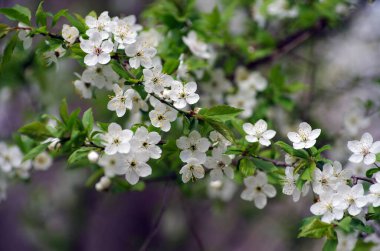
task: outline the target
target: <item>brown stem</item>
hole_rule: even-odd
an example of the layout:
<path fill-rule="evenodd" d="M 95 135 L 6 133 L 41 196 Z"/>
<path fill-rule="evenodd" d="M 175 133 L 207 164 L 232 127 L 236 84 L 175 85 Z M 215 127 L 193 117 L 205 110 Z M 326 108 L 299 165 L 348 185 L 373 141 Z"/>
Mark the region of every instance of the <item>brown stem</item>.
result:
<path fill-rule="evenodd" d="M 353 175 L 351 178 L 354 185 L 356 185 L 359 179 L 360 180 L 365 181 L 370 183 L 373 184 L 375 183 L 375 180 L 372 178 L 370 178 L 358 176 Z"/>
<path fill-rule="evenodd" d="M 59 40 L 64 40 L 62 36 L 54 33 L 48 32 L 41 32 L 37 31 L 37 33 L 43 36 L 48 36 L 52 38 L 61 39 Z M 12 27 L 8 29 L 11 30 L 26 30 L 30 31 L 34 30 L 30 27 L 20 27 L 16 26 L 18 27 Z"/>

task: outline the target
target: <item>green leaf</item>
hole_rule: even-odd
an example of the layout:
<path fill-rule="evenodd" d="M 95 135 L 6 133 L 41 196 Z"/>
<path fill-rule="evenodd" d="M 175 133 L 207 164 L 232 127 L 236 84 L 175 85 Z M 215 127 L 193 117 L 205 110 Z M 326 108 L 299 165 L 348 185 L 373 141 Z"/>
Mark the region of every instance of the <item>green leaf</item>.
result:
<path fill-rule="evenodd" d="M 93 187 L 97 182 L 104 174 L 104 169 L 102 168 L 100 168 L 98 169 L 90 175 L 90 176 L 87 180 L 85 184 L 88 187 Z"/>
<path fill-rule="evenodd" d="M 66 99 L 63 99 L 61 102 L 60 108 L 59 110 L 60 116 L 62 120 L 65 124 L 67 123 L 69 119 L 68 106 Z"/>
<path fill-rule="evenodd" d="M 238 167 L 240 172 L 242 173 L 244 177 L 251 176 L 254 174 L 255 170 L 255 166 L 253 162 L 249 159 L 248 158 L 244 158 L 240 160 L 239 163 Z"/>
<path fill-rule="evenodd" d="M 319 218 L 315 217 L 309 217 L 304 220 L 302 225 L 300 229 L 300 233 L 298 234 L 298 238 L 302 237 L 315 238 L 321 238 L 326 236 L 329 239 L 334 239 L 335 237 L 334 228 L 332 224 L 325 223 L 320 220 Z"/>
<path fill-rule="evenodd" d="M 91 108 L 84 112 L 83 116 L 82 121 L 84 127 L 88 133 L 91 133 L 92 129 L 93 129 L 94 121 L 92 110 Z"/>
<path fill-rule="evenodd" d="M 272 172 L 277 170 L 276 166 L 270 162 L 255 158 L 253 158 L 252 161 L 255 165 L 258 168 L 266 172 Z"/>
<path fill-rule="evenodd" d="M 353 218 L 352 217 L 351 226 L 354 230 L 359 230 L 357 231 L 367 233 L 369 234 L 374 232 L 373 228 L 370 226 L 366 225 L 361 221 L 359 219 Z"/>
<path fill-rule="evenodd" d="M 40 122 L 33 122 L 26 125 L 25 125 L 18 130 L 19 133 L 26 135 L 33 139 L 41 141 L 47 139 L 45 138 L 51 137 L 53 136 L 50 131 L 46 128 L 46 125 Z"/>
<path fill-rule="evenodd" d="M 129 80 L 134 78 L 128 73 L 128 71 L 121 66 L 120 63 L 114 60 L 111 61 L 111 66 L 114 71 L 121 77 L 126 80 Z"/>
<path fill-rule="evenodd" d="M 1 8 L 0 10 L 0 14 L 4 14 L 7 18 L 11 20 L 15 20 L 25 24 L 30 25 L 31 13 L 29 9 L 25 7 L 18 5 L 13 6 L 15 7 L 9 8 Z"/>
<path fill-rule="evenodd" d="M 352 250 L 355 251 L 371 251 L 373 247 L 378 246 L 373 242 L 363 242 L 365 241 L 361 239 L 357 239 L 359 240 L 357 241 L 354 249 Z"/>
<path fill-rule="evenodd" d="M 68 11 L 67 9 L 62 9 L 53 16 L 52 26 L 54 27 L 57 23 L 59 19 L 63 16 L 67 16 L 66 15 Z"/>
<path fill-rule="evenodd" d="M 319 154 L 327 150 L 330 150 L 331 148 L 331 146 L 329 145 L 324 145 L 324 146 L 319 149 L 318 149 L 317 153 Z"/>
<path fill-rule="evenodd" d="M 36 20 L 37 26 L 46 26 L 47 22 L 47 15 L 45 11 L 43 10 L 43 6 L 42 6 L 44 2 L 45 1 L 41 1 L 36 11 Z"/>
<path fill-rule="evenodd" d="M 336 251 L 337 246 L 338 244 L 338 240 L 336 239 L 327 239 L 323 247 L 322 251 Z"/>
<path fill-rule="evenodd" d="M 303 180 L 308 181 L 312 181 L 313 174 L 316 167 L 316 163 L 315 162 L 311 162 L 305 169 L 300 177 Z"/>
<path fill-rule="evenodd" d="M 163 72 L 169 75 L 173 74 L 174 71 L 177 70 L 178 67 L 180 62 L 179 61 L 178 59 L 169 58 L 165 60 L 165 63 L 163 67 Z"/>
<path fill-rule="evenodd" d="M 223 122 L 234 119 L 234 118 L 244 110 L 236 108 L 226 105 L 220 105 L 210 108 L 204 108 L 200 110 L 199 115 L 200 115 L 205 118 L 211 119 L 217 121 Z"/>
<path fill-rule="evenodd" d="M 0 70 L 11 60 L 13 52 L 17 43 L 18 39 L 17 35 L 14 35 L 10 40 L 6 46 L 4 50 L 4 51 L 1 64 Z"/>
<path fill-rule="evenodd" d="M 4 37 L 8 34 L 9 30 L 9 26 L 5 24 L 0 24 L 0 39 Z"/>
<path fill-rule="evenodd" d="M 376 173 L 380 171 L 380 169 L 378 168 L 372 168 L 368 170 L 367 169 L 366 176 L 370 178 Z"/>
<path fill-rule="evenodd" d="M 88 156 L 89 152 L 93 150 L 94 150 L 98 149 L 94 147 L 83 147 L 78 149 L 71 154 L 68 159 L 68 164 L 71 165 L 75 164 L 79 162 L 89 163 Z"/>
<path fill-rule="evenodd" d="M 299 150 L 294 149 L 293 147 L 282 141 L 279 141 L 274 144 L 278 146 L 282 149 L 289 154 L 293 156 L 298 157 L 303 159 L 307 159 L 309 158 L 309 154 L 304 150 L 303 149 Z"/>
<path fill-rule="evenodd" d="M 205 117 L 204 120 L 207 123 L 214 129 L 224 136 L 228 141 L 233 142 L 235 141 L 235 137 L 230 129 L 223 123 L 219 121 Z"/>
<path fill-rule="evenodd" d="M 46 150 L 47 147 L 49 146 L 50 142 L 42 144 L 41 144 L 37 146 L 31 150 L 23 157 L 23 161 L 24 161 L 35 158 L 37 155 Z"/>
<path fill-rule="evenodd" d="M 344 232 L 349 233 L 351 230 L 351 224 L 352 218 L 349 216 L 347 216 L 341 220 L 338 224 L 339 228 L 341 228 Z"/>
<path fill-rule="evenodd" d="M 81 33 L 85 33 L 87 29 L 87 27 L 85 23 L 82 22 L 84 21 L 78 20 L 78 18 L 73 16 L 70 14 L 66 12 L 62 14 L 65 16 L 72 26 L 76 27 L 80 32 Z"/>

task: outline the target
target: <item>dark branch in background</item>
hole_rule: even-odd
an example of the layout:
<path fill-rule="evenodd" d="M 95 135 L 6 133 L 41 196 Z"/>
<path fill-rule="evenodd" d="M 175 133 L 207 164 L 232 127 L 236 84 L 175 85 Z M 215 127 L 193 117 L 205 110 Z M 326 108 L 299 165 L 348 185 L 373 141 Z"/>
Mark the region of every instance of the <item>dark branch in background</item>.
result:
<path fill-rule="evenodd" d="M 316 24 L 311 27 L 304 29 L 294 33 L 282 40 L 277 43 L 276 47 L 272 53 L 264 57 L 258 59 L 251 62 L 246 65 L 248 69 L 252 69 L 262 64 L 268 63 L 289 52 L 296 48 L 314 35 L 321 33 L 327 26 L 328 24 L 327 20 L 321 18 Z"/>

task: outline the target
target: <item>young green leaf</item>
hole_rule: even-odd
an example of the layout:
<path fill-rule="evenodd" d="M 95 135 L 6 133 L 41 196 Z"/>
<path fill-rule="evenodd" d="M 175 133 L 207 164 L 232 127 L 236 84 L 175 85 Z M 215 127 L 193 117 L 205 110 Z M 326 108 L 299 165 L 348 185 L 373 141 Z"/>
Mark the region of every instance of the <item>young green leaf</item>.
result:
<path fill-rule="evenodd" d="M 15 7 L 9 8 L 0 8 L 0 14 L 4 14 L 8 19 L 18 21 L 25 24 L 30 25 L 31 13 L 29 9 L 25 7 L 18 5 L 13 6 Z"/>
<path fill-rule="evenodd" d="M 222 122 L 228 121 L 233 119 L 243 111 L 242 109 L 236 108 L 226 105 L 221 105 L 210 108 L 205 108 L 201 109 L 199 113 L 202 117 Z"/>
<path fill-rule="evenodd" d="M 33 139 L 41 141 L 47 139 L 45 138 L 51 137 L 53 136 L 50 131 L 46 128 L 46 125 L 40 122 L 33 122 L 29 124 L 27 124 L 25 125 L 18 130 L 18 132 L 27 136 L 28 136 Z"/>
<path fill-rule="evenodd" d="M 43 10 L 43 6 L 42 6 L 44 2 L 45 1 L 41 1 L 36 11 L 36 22 L 37 26 L 46 26 L 47 24 L 47 13 Z"/>
<path fill-rule="evenodd" d="M 239 161 L 239 165 L 238 166 L 239 170 L 244 177 L 250 176 L 254 174 L 255 170 L 255 166 L 253 162 L 250 159 L 244 158 Z"/>
<path fill-rule="evenodd" d="M 300 233 L 298 235 L 299 239 L 300 237 L 317 238 L 321 238 L 326 236 L 329 239 L 334 239 L 335 237 L 334 228 L 332 224 L 325 223 L 320 220 L 319 218 L 315 217 L 308 217 L 310 218 L 306 218 L 303 222 L 303 224 L 300 229 Z"/>
<path fill-rule="evenodd" d="M 50 143 L 50 142 L 42 144 L 41 144 L 32 149 L 26 154 L 24 155 L 23 160 L 24 161 L 35 158 L 37 155 L 46 150 Z"/>
<path fill-rule="evenodd" d="M 336 239 L 327 239 L 323 247 L 322 251 L 336 251 L 337 246 L 338 244 L 338 240 Z"/>
<path fill-rule="evenodd" d="M 91 108 L 84 112 L 82 120 L 83 125 L 87 132 L 87 133 L 91 133 L 92 129 L 93 129 L 94 120 L 92 110 Z"/>
<path fill-rule="evenodd" d="M 10 40 L 6 46 L 4 50 L 4 51 L 1 64 L 0 70 L 11 60 L 13 52 L 16 46 L 18 39 L 17 35 L 14 35 Z"/>

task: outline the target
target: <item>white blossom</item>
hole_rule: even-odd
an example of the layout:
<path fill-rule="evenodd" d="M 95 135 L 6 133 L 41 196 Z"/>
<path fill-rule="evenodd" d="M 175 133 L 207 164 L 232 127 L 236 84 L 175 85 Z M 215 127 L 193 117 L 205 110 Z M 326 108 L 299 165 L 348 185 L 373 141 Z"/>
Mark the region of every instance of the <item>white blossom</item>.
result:
<path fill-rule="evenodd" d="M 188 46 L 191 52 L 196 56 L 202 58 L 207 59 L 211 58 L 211 55 L 209 47 L 207 44 L 201 41 L 197 38 L 197 34 L 193 31 L 190 31 L 187 36 L 186 36 L 182 38 L 184 43 Z"/>
<path fill-rule="evenodd" d="M 79 31 L 76 27 L 67 25 L 68 24 L 64 24 L 62 30 L 62 36 L 64 40 L 70 44 L 76 43 L 75 42 L 76 40 L 79 36 Z"/>
<path fill-rule="evenodd" d="M 32 164 L 33 164 L 34 169 L 39 170 L 46 170 L 52 165 L 53 161 L 52 157 L 46 152 L 42 152 L 35 157 Z"/>
<path fill-rule="evenodd" d="M 297 16 L 298 14 L 298 10 L 296 7 L 290 8 L 289 9 L 289 5 L 288 1 L 284 0 L 276 0 L 272 2 L 267 6 L 267 11 L 269 15 L 278 17 L 279 18 L 293 18 Z"/>
<path fill-rule="evenodd" d="M 152 171 L 151 167 L 146 163 L 149 159 L 149 155 L 143 153 L 131 152 L 126 155 L 123 155 L 121 169 L 124 171 L 122 171 L 125 175 L 125 179 L 132 185 L 136 184 L 139 180 L 140 177 L 146 177 L 150 175 L 151 175 Z"/>
<path fill-rule="evenodd" d="M 334 161 L 332 166 L 330 163 L 324 164 L 322 170 L 316 168 L 313 174 L 313 181 L 312 185 L 313 187 L 313 191 L 317 194 L 321 194 L 325 192 L 333 191 L 341 184 L 346 184 L 347 180 L 351 178 L 351 171 L 348 169 L 342 169 L 342 165 L 338 161 Z"/>
<path fill-rule="evenodd" d="M 20 166 L 22 162 L 23 157 L 22 153 L 18 147 L 16 146 L 7 146 L 3 143 L 0 143 L 0 168 L 1 168 L 3 172 L 8 173 L 12 171 L 12 169 Z"/>
<path fill-rule="evenodd" d="M 128 44 L 132 44 L 136 42 L 137 35 L 137 31 L 141 30 L 141 26 L 136 24 L 136 17 L 133 15 L 126 17 L 122 19 L 116 19 L 111 23 L 110 28 L 111 32 L 114 34 L 114 38 L 116 42 L 117 42 L 121 45 L 120 49 L 124 48 L 124 46 Z"/>
<path fill-rule="evenodd" d="M 247 118 L 251 116 L 253 112 L 253 108 L 254 108 L 256 104 L 256 100 L 255 96 L 252 96 L 249 92 L 245 92 L 241 90 L 239 90 L 236 94 L 232 94 L 227 96 L 226 100 L 229 105 L 238 108 L 243 109 L 243 111 L 239 116 L 243 118 Z"/>
<path fill-rule="evenodd" d="M 334 220 L 338 220 L 342 219 L 344 214 L 344 210 L 347 208 L 347 204 L 345 200 L 343 199 L 341 195 L 330 192 L 326 192 L 319 195 L 319 201 L 312 205 L 310 209 L 311 212 L 315 215 L 322 215 L 321 219 L 323 222 L 330 223 Z"/>
<path fill-rule="evenodd" d="M 294 167 L 290 166 L 287 166 L 285 170 L 285 175 L 282 193 L 288 195 L 292 195 L 294 203 L 295 202 L 296 202 L 300 199 L 301 193 L 301 192 L 296 186 L 296 182 L 299 178 L 299 174 L 294 174 Z M 309 183 L 305 183 L 302 188 L 302 195 L 305 196 L 308 192 L 310 187 Z"/>
<path fill-rule="evenodd" d="M 272 185 L 268 184 L 267 175 L 263 172 L 258 171 L 255 176 L 246 177 L 244 180 L 244 183 L 246 187 L 244 191 L 242 192 L 241 197 L 244 200 L 250 201 L 254 201 L 255 206 L 260 209 L 262 209 L 266 206 L 267 202 L 267 197 L 271 198 L 275 197 L 276 193 L 275 187 Z"/>
<path fill-rule="evenodd" d="M 32 44 L 32 40 L 33 40 L 31 36 L 29 36 L 30 30 L 26 30 L 30 28 L 30 27 L 23 23 L 18 23 L 18 27 L 24 28 L 26 29 L 21 29 L 18 33 L 18 37 L 23 43 L 23 48 L 26 50 L 30 48 Z"/>
<path fill-rule="evenodd" d="M 182 150 L 180 153 L 180 158 L 183 162 L 187 162 L 191 159 L 197 159 L 201 165 L 202 164 L 206 161 L 206 153 L 211 145 L 209 140 L 208 139 L 201 136 L 199 132 L 194 130 L 187 136 L 189 137 L 184 136 L 180 137 L 176 142 L 177 147 Z"/>
<path fill-rule="evenodd" d="M 268 81 L 258 72 L 249 72 L 246 68 L 242 67 L 238 67 L 236 71 L 236 74 L 235 79 L 238 85 L 241 90 L 250 92 L 252 94 L 250 95 L 255 95 L 257 91 L 261 91 L 265 90 L 268 84 Z"/>
<path fill-rule="evenodd" d="M 227 148 L 227 147 L 231 145 L 231 142 L 226 139 L 223 135 L 216 131 L 211 131 L 209 135 L 209 138 L 212 144 L 213 149 L 217 149 L 222 152 L 224 152 Z"/>
<path fill-rule="evenodd" d="M 357 184 L 352 187 L 349 186 L 344 184 L 341 184 L 337 189 L 337 193 L 346 201 L 348 208 L 347 210 L 350 215 L 355 216 L 359 214 L 364 206 L 366 206 L 368 200 L 366 196 L 364 194 L 364 190 L 362 184 Z"/>
<path fill-rule="evenodd" d="M 169 131 L 171 127 L 170 123 L 176 120 L 178 112 L 170 107 L 161 103 L 160 103 L 155 106 L 153 110 L 149 112 L 149 117 L 153 126 L 156 127 L 160 128 L 162 131 L 167 132 Z"/>
<path fill-rule="evenodd" d="M 121 126 L 115 123 L 111 123 L 108 127 L 108 132 L 102 135 L 101 138 L 105 147 L 105 153 L 109 155 L 111 155 L 117 153 L 117 152 L 122 153 L 128 153 L 130 150 L 130 141 L 132 137 L 133 133 L 133 132 L 127 129 L 123 130 L 122 130 Z"/>
<path fill-rule="evenodd" d="M 348 142 L 347 146 L 353 153 L 349 159 L 349 161 L 355 163 L 359 163 L 363 161 L 364 159 L 364 164 L 369 165 L 370 165 L 376 162 L 376 154 L 380 152 L 380 141 L 373 142 L 373 139 L 370 133 L 364 133 L 362 136 L 360 141 L 356 140 Z"/>
<path fill-rule="evenodd" d="M 222 154 L 222 152 L 217 149 L 213 149 L 211 157 L 207 157 L 205 162 L 204 165 L 206 168 L 211 169 L 210 174 L 211 179 L 212 181 L 221 180 L 223 179 L 224 175 L 232 180 L 234 176 L 234 171 L 230 165 L 232 161 L 230 157 L 228 155 Z"/>
<path fill-rule="evenodd" d="M 46 61 L 46 65 L 49 66 L 54 63 L 55 64 L 56 64 L 58 68 L 58 58 L 60 58 L 64 56 L 66 52 L 66 50 L 60 44 L 60 46 L 56 48 L 53 50 L 48 51 L 43 53 L 43 57 Z"/>
<path fill-rule="evenodd" d="M 111 60 L 110 53 L 112 52 L 113 48 L 113 43 L 109 40 L 103 40 L 100 33 L 98 32 L 94 32 L 89 38 L 88 40 L 84 40 L 83 38 L 80 38 L 81 42 L 80 44 L 80 48 L 87 54 L 84 58 L 84 63 L 89 66 L 93 66 L 97 64 L 97 63 L 102 64 L 106 64 Z"/>
<path fill-rule="evenodd" d="M 353 136 L 357 135 L 357 134 L 360 130 L 365 128 L 369 126 L 371 121 L 370 118 L 365 116 L 365 112 L 362 109 L 354 108 L 352 109 L 351 109 L 345 114 L 344 119 L 344 126 L 348 133 Z"/>
<path fill-rule="evenodd" d="M 264 146 L 268 146 L 271 144 L 270 139 L 272 139 L 276 134 L 277 133 L 273 130 L 268 130 L 267 125 L 267 124 L 264 120 L 260 119 L 254 125 L 250 123 L 244 123 L 243 125 L 243 129 L 248 135 L 245 136 L 245 139 L 249 142 L 258 142 L 262 145 Z"/>
<path fill-rule="evenodd" d="M 117 117 L 121 117 L 125 115 L 127 109 L 131 110 L 133 105 L 132 96 L 134 95 L 135 91 L 132 89 L 127 89 L 125 92 L 119 85 L 115 84 L 114 85 L 113 90 L 115 94 L 115 96 L 109 101 L 107 105 L 107 109 L 111 111 L 116 111 Z"/>
<path fill-rule="evenodd" d="M 155 94 L 159 94 L 164 91 L 164 88 L 170 86 L 173 80 L 172 77 L 166 74 L 162 73 L 162 65 L 158 65 L 151 69 L 145 69 L 143 70 L 144 80 L 144 87 L 146 92 L 150 93 L 154 92 Z"/>
<path fill-rule="evenodd" d="M 83 80 L 100 89 L 104 88 L 104 87 L 108 90 L 112 90 L 113 84 L 118 82 L 119 80 L 119 76 L 115 73 L 110 65 L 103 65 L 97 64 L 99 65 L 88 67 L 82 74 L 82 80 Z"/>
<path fill-rule="evenodd" d="M 370 186 L 369 191 L 368 197 L 368 201 L 370 204 L 371 202 L 373 206 L 376 207 L 380 206 L 380 174 L 378 171 L 375 175 L 375 177 L 376 183 Z"/>
<path fill-rule="evenodd" d="M 98 161 L 99 165 L 104 168 L 104 172 L 106 176 L 111 178 L 117 175 L 121 175 L 124 174 L 124 170 L 122 168 L 122 159 L 123 154 L 118 153 L 111 155 L 105 154 L 101 155 Z"/>
<path fill-rule="evenodd" d="M 149 132 L 146 128 L 142 126 L 137 129 L 133 137 L 130 142 L 130 143 L 133 147 L 133 151 L 134 151 L 145 154 L 146 155 L 150 158 L 155 159 L 159 159 L 161 156 L 162 151 L 160 147 L 156 145 L 161 141 L 161 136 L 156 132 Z"/>
<path fill-rule="evenodd" d="M 74 81 L 74 86 L 79 95 L 83 98 L 88 99 L 92 98 L 93 92 L 93 85 L 92 83 L 87 81 L 88 79 L 82 73 L 82 76 L 78 76 L 80 79 Z"/>
<path fill-rule="evenodd" d="M 111 181 L 108 176 L 103 176 L 95 185 L 96 190 L 99 191 L 99 192 L 104 190 L 110 187 L 111 183 Z"/>
<path fill-rule="evenodd" d="M 135 43 L 131 44 L 125 46 L 125 52 L 128 57 L 130 57 L 129 62 L 129 63 L 131 67 L 136 69 L 140 67 L 140 65 L 144 67 L 145 68 L 151 68 L 152 66 L 152 60 L 154 56 L 155 56 L 157 52 L 155 48 L 151 47 L 147 42 L 140 38 L 138 38 Z"/>
<path fill-rule="evenodd" d="M 237 189 L 237 186 L 232 180 L 225 178 L 223 180 L 211 181 L 208 183 L 208 187 L 207 191 L 210 198 L 216 198 L 226 202 L 231 200 Z"/>
<path fill-rule="evenodd" d="M 152 28 L 146 31 L 142 31 L 139 36 L 145 42 L 148 47 L 157 47 L 162 40 L 163 38 L 162 34 L 157 31 L 156 29 Z"/>
<path fill-rule="evenodd" d="M 86 24 L 89 28 L 86 32 L 87 35 L 91 37 L 95 32 L 99 33 L 102 39 L 108 39 L 110 30 L 111 19 L 108 14 L 108 11 L 105 11 L 100 14 L 98 18 L 96 18 L 92 16 L 86 16 L 85 20 Z"/>
<path fill-rule="evenodd" d="M 197 89 L 197 84 L 194 82 L 190 82 L 184 85 L 179 81 L 173 81 L 171 85 L 170 98 L 174 101 L 173 105 L 177 108 L 180 109 L 185 108 L 187 104 L 193 104 L 197 103 L 199 99 L 199 95 L 195 93 Z"/>
<path fill-rule="evenodd" d="M 343 231 L 336 230 L 338 242 L 338 244 L 336 248 L 336 251 L 345 251 L 354 250 L 357 240 L 357 234 L 355 233 L 348 234 L 341 232 Z"/>
<path fill-rule="evenodd" d="M 142 98 L 138 92 L 136 91 L 135 90 L 131 96 L 132 102 L 132 107 L 131 111 L 134 113 L 138 112 L 140 109 L 144 111 L 148 111 L 148 105 L 146 101 L 142 99 Z"/>
<path fill-rule="evenodd" d="M 302 122 L 299 126 L 298 133 L 296 132 L 289 132 L 287 135 L 289 139 L 293 142 L 293 147 L 296 149 L 310 148 L 315 145 L 316 141 L 316 140 L 319 136 L 321 132 L 321 129 L 316 129 L 312 130 L 311 126 L 307 123 L 306 122 Z"/>
<path fill-rule="evenodd" d="M 182 180 L 185 184 L 186 183 L 191 180 L 196 179 L 201 179 L 204 177 L 205 171 L 203 167 L 200 163 L 198 159 L 196 159 L 192 158 L 194 159 L 190 159 L 186 162 L 188 163 L 182 167 L 179 173 L 182 175 Z"/>

